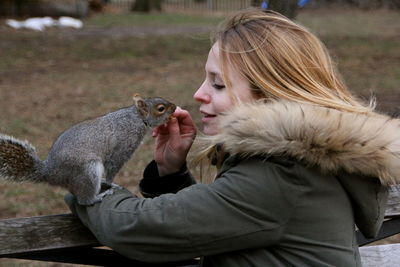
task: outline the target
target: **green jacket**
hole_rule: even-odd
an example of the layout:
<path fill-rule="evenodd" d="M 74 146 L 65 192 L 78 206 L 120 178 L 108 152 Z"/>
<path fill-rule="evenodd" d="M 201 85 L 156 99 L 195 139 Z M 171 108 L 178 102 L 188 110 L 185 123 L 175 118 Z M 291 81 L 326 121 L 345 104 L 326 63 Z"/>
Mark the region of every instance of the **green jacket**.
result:
<path fill-rule="evenodd" d="M 387 196 L 387 182 L 400 178 L 399 168 L 393 168 L 393 163 L 399 163 L 399 141 L 389 134 L 399 127 L 399 121 L 388 122 L 387 117 L 378 114 L 356 115 L 318 107 L 277 102 L 270 104 L 256 104 L 240 106 L 222 121 L 221 134 L 208 138 L 207 144 L 223 144 L 224 149 L 230 156 L 225 159 L 214 182 L 209 185 L 196 183 L 184 167 L 179 173 L 165 177 L 159 177 L 154 161 L 146 169 L 140 186 L 146 198 L 138 198 L 125 189 L 107 197 L 100 203 L 87 207 L 69 203 L 72 210 L 102 243 L 128 257 L 142 261 L 157 262 L 173 261 L 202 257 L 202 266 L 263 266 L 361 266 L 355 234 L 355 224 L 368 238 L 376 235 L 381 225 Z M 397 154 L 397 162 L 391 161 L 393 152 Z"/>

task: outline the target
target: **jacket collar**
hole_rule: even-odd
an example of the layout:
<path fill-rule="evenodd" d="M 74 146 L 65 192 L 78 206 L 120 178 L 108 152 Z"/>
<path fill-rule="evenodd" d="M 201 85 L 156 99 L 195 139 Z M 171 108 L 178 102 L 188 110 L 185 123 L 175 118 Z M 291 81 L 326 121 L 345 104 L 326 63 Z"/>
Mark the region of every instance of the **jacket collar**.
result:
<path fill-rule="evenodd" d="M 203 140 L 212 145 L 223 144 L 224 151 L 233 156 L 247 157 L 256 156 L 287 156 L 314 166 L 318 166 L 323 172 L 336 172 L 343 171 L 360 175 L 378 177 L 383 184 L 400 183 L 400 120 L 384 115 L 373 112 L 366 114 L 353 113 L 309 104 L 302 104 L 285 101 L 276 101 L 267 103 L 251 103 L 238 105 L 229 113 L 221 117 L 219 134 L 207 137 Z"/>

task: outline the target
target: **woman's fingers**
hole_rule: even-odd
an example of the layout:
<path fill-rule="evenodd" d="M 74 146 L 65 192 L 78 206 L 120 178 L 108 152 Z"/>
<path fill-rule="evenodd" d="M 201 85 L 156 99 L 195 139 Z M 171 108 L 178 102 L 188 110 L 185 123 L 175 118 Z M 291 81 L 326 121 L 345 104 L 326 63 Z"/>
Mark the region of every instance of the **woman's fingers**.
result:
<path fill-rule="evenodd" d="M 152 133 L 152 137 L 156 137 L 161 134 L 162 135 L 172 135 L 195 134 L 196 132 L 196 128 L 192 119 L 192 118 L 187 110 L 182 109 L 178 106 L 172 117 L 167 123 L 154 128 L 153 127 Z"/>
<path fill-rule="evenodd" d="M 175 112 L 174 115 L 177 119 L 178 120 L 181 134 L 184 135 L 188 134 L 195 135 L 196 131 L 196 128 L 192 118 L 190 114 L 187 110 L 182 109 L 179 107 L 178 107 Z"/>

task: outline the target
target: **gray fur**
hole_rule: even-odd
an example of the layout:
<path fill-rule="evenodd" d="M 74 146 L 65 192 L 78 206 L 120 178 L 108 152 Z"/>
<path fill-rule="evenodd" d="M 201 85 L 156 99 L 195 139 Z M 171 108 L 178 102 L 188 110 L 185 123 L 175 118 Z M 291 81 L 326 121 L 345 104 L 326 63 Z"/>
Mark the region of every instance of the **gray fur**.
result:
<path fill-rule="evenodd" d="M 91 120 L 84 121 L 64 131 L 54 143 L 45 161 L 41 161 L 37 156 L 34 147 L 28 143 L 5 135 L 0 135 L 0 178 L 18 182 L 26 181 L 37 182 L 44 182 L 66 188 L 77 197 L 79 203 L 83 205 L 90 205 L 100 201 L 105 195 L 110 194 L 117 188 L 112 182 L 116 174 L 139 146 L 149 127 L 154 127 L 165 123 L 175 110 L 175 105 L 161 98 L 146 98 L 134 97 L 135 104 L 130 106 Z M 111 188 L 100 194 L 102 180 Z M 160 112 L 156 109 L 161 105 L 165 108 L 164 112 Z"/>

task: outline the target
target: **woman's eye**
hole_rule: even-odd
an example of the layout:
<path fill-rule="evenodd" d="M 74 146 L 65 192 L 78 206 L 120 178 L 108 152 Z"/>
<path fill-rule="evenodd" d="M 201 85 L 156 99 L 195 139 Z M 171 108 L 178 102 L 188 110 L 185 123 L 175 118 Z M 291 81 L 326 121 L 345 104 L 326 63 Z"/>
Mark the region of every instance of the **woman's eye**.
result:
<path fill-rule="evenodd" d="M 225 88 L 225 85 L 214 84 L 212 85 L 215 89 L 220 90 Z"/>

